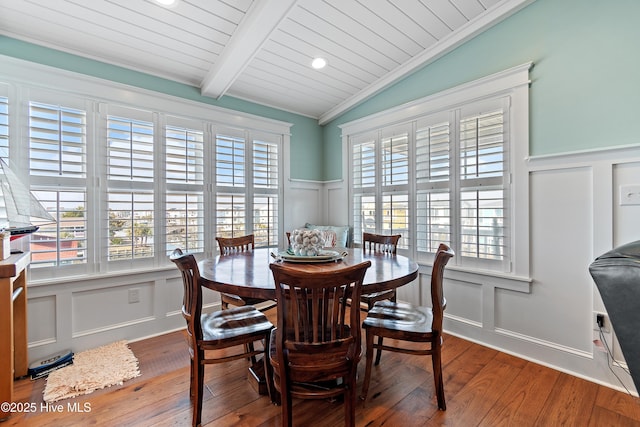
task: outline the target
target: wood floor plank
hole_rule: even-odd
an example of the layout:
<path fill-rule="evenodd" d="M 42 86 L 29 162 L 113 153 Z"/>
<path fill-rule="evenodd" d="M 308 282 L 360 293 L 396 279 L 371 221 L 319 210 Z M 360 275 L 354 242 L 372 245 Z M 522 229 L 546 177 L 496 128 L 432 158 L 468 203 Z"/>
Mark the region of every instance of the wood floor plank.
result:
<path fill-rule="evenodd" d="M 453 406 L 460 408 L 454 413 L 448 413 L 448 419 L 453 421 L 455 425 L 475 425 L 492 410 L 506 390 L 517 377 L 521 369 L 503 360 L 496 351 L 494 356 L 468 381 L 464 387 L 450 398 L 448 407 Z"/>
<path fill-rule="evenodd" d="M 503 394 L 490 411 L 482 420 L 479 425 L 484 427 L 513 426 L 526 427 L 535 425 L 535 421 L 544 406 L 548 396 L 553 388 L 560 372 L 535 364 L 527 362 L 511 384 L 504 390 Z"/>
<path fill-rule="evenodd" d="M 568 375 L 560 375 L 557 380 L 546 401 L 538 417 L 539 423 L 543 418 L 547 418 L 559 423 L 556 425 L 576 425 L 585 426 L 589 425 L 591 415 L 595 406 L 595 402 L 598 389 L 598 385 L 579 378 Z"/>
<path fill-rule="evenodd" d="M 357 427 L 392 426 L 412 427 L 423 426 L 519 426 L 597 426 L 640 427 L 640 399 L 452 336 L 446 336 L 443 351 L 444 380 L 448 411 L 437 410 L 430 358 L 385 352 L 380 367 L 374 367 L 368 402 L 359 401 L 356 408 L 356 423 Z M 140 364 L 141 376 L 119 385 L 63 402 L 65 410 L 55 413 L 40 410 L 45 380 L 20 379 L 16 382 L 14 391 L 15 401 L 37 405 L 36 413 L 15 413 L 0 426 L 57 427 L 125 425 L 139 427 L 190 426 L 192 416 L 189 395 L 189 356 L 182 331 L 129 343 Z M 272 405 L 268 397 L 258 395 L 247 381 L 247 362 L 240 360 L 228 364 L 209 366 L 205 369 L 206 389 L 202 420 L 205 427 L 233 426 L 250 427 L 273 427 L 281 425 L 280 407 Z M 332 427 L 342 424 L 344 408 L 341 402 L 294 400 L 294 421 L 296 425 L 312 425 L 316 427 Z M 89 404 L 91 411 L 84 413 L 68 409 Z M 364 359 L 359 366 L 358 386 L 361 387 L 364 370 Z"/>

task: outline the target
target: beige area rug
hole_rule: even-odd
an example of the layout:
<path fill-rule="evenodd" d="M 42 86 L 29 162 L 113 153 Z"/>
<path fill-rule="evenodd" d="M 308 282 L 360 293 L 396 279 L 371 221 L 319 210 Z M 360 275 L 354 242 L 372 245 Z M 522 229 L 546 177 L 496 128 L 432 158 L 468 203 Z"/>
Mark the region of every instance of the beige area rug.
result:
<path fill-rule="evenodd" d="M 54 371 L 48 376 L 44 392 L 44 402 L 52 402 L 91 393 L 96 390 L 115 385 L 120 385 L 125 381 L 140 375 L 137 358 L 129 348 L 126 341 L 119 341 L 107 345 L 75 354 L 73 358 L 73 364 Z"/>

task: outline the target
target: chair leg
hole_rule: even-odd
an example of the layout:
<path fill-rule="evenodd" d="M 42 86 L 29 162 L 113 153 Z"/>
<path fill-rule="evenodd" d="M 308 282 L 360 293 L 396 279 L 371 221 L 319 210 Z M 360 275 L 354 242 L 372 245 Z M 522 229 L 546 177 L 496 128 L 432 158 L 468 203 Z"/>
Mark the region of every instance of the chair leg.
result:
<path fill-rule="evenodd" d="M 249 353 L 254 351 L 254 346 L 253 342 L 251 342 L 246 344 L 245 345 L 245 352 Z M 251 356 L 246 359 L 251 363 L 252 366 L 256 364 L 257 362 L 256 356 L 254 355 Z"/>
<path fill-rule="evenodd" d="M 193 358 L 191 358 L 190 361 L 190 398 L 192 402 L 193 400 L 195 395 L 195 391 L 194 386 L 196 385 L 195 378 L 197 372 L 195 370 L 196 365 L 195 364 Z"/>
<path fill-rule="evenodd" d="M 203 395 L 204 370 L 204 366 L 201 362 L 204 356 L 203 352 L 200 350 L 194 350 L 194 357 L 192 367 L 193 372 L 192 377 L 191 391 L 196 394 L 192 396 L 193 412 L 192 425 L 195 427 L 201 425 L 201 419 Z"/>
<path fill-rule="evenodd" d="M 434 343 L 434 351 L 432 355 L 432 362 L 434 378 L 434 382 L 438 405 L 438 409 L 445 411 L 446 407 L 443 379 L 442 369 L 441 350 L 440 345 Z"/>
<path fill-rule="evenodd" d="M 270 399 L 272 403 L 276 403 L 276 391 L 274 383 L 274 379 L 273 368 L 269 360 L 270 350 L 269 346 L 270 340 L 268 335 L 264 340 L 264 352 L 263 356 L 264 370 L 266 379 L 268 394 Z"/>
<path fill-rule="evenodd" d="M 281 394 L 280 392 L 281 407 L 282 427 L 293 427 L 292 418 L 292 399 L 287 387 L 284 383 L 283 376 L 281 376 Z"/>
<path fill-rule="evenodd" d="M 346 380 L 348 381 L 347 387 L 345 389 L 344 399 L 345 411 L 345 426 L 351 427 L 355 427 L 355 420 L 356 398 L 357 391 L 356 390 L 356 367 L 354 366 L 351 373 Z"/>
<path fill-rule="evenodd" d="M 376 352 L 375 365 L 378 366 L 380 362 L 382 350 L 381 347 L 383 343 L 383 338 L 384 337 L 380 336 L 378 338 L 378 347 Z"/>
<path fill-rule="evenodd" d="M 362 392 L 360 398 L 362 400 L 366 400 L 367 395 L 370 382 L 373 358 L 373 340 L 374 336 L 367 328 L 366 333 L 366 351 L 365 355 L 366 359 L 365 366 L 365 375 L 363 383 Z"/>

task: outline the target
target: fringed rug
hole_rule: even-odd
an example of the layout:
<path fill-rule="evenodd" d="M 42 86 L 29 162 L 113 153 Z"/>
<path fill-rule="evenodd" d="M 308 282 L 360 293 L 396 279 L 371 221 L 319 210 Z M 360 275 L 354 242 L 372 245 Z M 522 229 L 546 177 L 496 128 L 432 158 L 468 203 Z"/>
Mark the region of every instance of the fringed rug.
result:
<path fill-rule="evenodd" d="M 140 375 L 137 359 L 127 345 L 127 341 L 123 340 L 107 345 L 75 354 L 73 358 L 73 364 L 51 372 L 48 376 L 44 392 L 44 402 L 52 402 L 91 393 L 96 390 L 115 385 L 120 385 L 125 381 Z"/>

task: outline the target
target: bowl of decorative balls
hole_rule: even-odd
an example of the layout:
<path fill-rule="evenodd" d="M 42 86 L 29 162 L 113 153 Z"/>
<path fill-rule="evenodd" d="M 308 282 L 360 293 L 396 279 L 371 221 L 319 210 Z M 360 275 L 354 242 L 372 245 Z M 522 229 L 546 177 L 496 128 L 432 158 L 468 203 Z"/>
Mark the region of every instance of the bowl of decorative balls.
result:
<path fill-rule="evenodd" d="M 321 231 L 316 229 L 296 229 L 292 231 L 291 238 L 291 248 L 295 256 L 317 256 L 321 254 L 324 243 Z"/>

